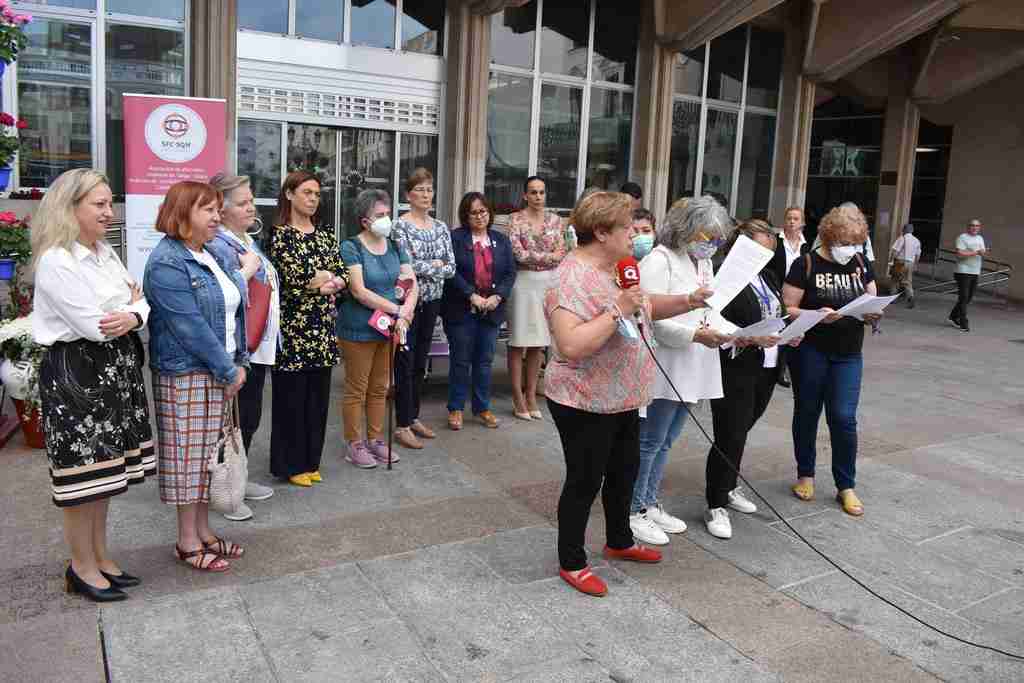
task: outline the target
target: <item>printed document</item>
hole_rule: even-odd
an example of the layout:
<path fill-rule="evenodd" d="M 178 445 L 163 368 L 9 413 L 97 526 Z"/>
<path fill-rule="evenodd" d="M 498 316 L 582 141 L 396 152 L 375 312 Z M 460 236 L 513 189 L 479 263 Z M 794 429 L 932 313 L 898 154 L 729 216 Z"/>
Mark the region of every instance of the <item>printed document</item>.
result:
<path fill-rule="evenodd" d="M 736 241 L 712 281 L 710 287 L 714 292 L 707 300 L 708 307 L 720 311 L 732 301 L 760 272 L 771 259 L 775 253 L 742 234 Z"/>

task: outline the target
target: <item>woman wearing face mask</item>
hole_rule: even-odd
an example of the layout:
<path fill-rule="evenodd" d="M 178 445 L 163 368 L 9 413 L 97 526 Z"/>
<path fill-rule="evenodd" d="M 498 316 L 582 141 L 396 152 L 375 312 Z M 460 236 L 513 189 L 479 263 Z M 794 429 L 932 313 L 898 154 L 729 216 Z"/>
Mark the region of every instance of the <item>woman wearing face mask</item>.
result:
<path fill-rule="evenodd" d="M 658 356 L 682 396 L 683 402 L 660 373 L 655 375 L 651 393 L 652 401 L 640 426 L 640 456 L 630 512 L 630 525 L 635 537 L 646 543 L 661 545 L 669 543 L 668 533 L 682 533 L 686 528 L 685 523 L 664 510 L 658 500 L 660 485 L 669 450 L 683 429 L 688 413 L 687 404 L 723 396 L 718 347 L 730 338 L 727 333 L 735 328 L 717 312 L 707 309 L 674 316 L 654 323 L 653 334 L 659 345 Z M 671 207 L 658 232 L 658 245 L 641 263 L 641 283 L 646 291 L 659 294 L 687 294 L 710 285 L 713 274 L 711 258 L 733 231 L 733 223 L 726 210 L 712 197 L 705 196 Z M 735 492 L 730 494 L 738 500 L 743 496 Z"/>
<path fill-rule="evenodd" d="M 801 346 L 792 353 L 797 371 L 793 378 L 799 382 L 792 425 L 798 480 L 791 490 L 801 500 L 813 500 L 817 432 L 823 406 L 831 437 L 832 469 L 838 500 L 847 515 L 863 515 L 863 505 L 854 491 L 857 448 L 856 414 L 862 381 L 864 324 L 879 320 L 881 315 L 866 315 L 864 321 L 837 315 L 835 311 L 865 293 L 876 294 L 875 276 L 869 262 L 858 251 L 867 237 L 867 224 L 860 210 L 840 207 L 828 212 L 819 225 L 820 246 L 793 264 L 782 291 L 788 314 L 794 319 L 809 310 L 818 310 L 829 314 L 822 322 L 808 331 Z"/>
<path fill-rule="evenodd" d="M 655 240 L 656 220 L 653 214 L 649 211 L 642 208 L 633 210 L 632 226 L 635 233 L 633 240 L 633 245 L 634 257 L 639 261 L 649 254 L 655 246 Z"/>
<path fill-rule="evenodd" d="M 418 300 L 418 288 L 408 255 L 392 237 L 391 197 L 382 190 L 366 189 L 357 196 L 353 210 L 361 231 L 356 236 L 343 242 L 341 248 L 342 257 L 349 268 L 351 281 L 350 294 L 340 305 L 336 331 L 345 366 L 345 376 L 342 409 L 344 436 L 348 449 L 346 460 L 356 467 L 369 469 L 388 462 L 388 444 L 383 438 L 387 392 L 392 364 L 392 340 L 370 326 L 369 322 L 376 310 L 395 320 L 395 331 L 400 338 L 407 338 Z M 396 282 L 400 279 L 413 279 L 414 285 L 401 302 L 396 291 Z M 398 453 L 391 452 L 391 463 L 399 461 Z"/>
<path fill-rule="evenodd" d="M 334 338 L 334 296 L 347 288 L 349 274 L 339 254 L 333 230 L 319 225 L 321 184 L 313 174 L 296 170 L 286 177 L 279 196 L 277 221 L 271 232 L 268 254 L 280 277 L 281 344 L 272 373 L 271 473 L 297 486 L 308 487 L 322 480 L 319 470 L 328 416 L 331 372 L 339 357 Z"/>
<path fill-rule="evenodd" d="M 527 179 L 524 188 L 525 209 L 511 215 L 508 234 L 518 268 L 518 272 L 508 308 L 509 328 L 510 332 L 508 358 L 511 379 L 515 417 L 524 420 L 544 418 L 536 402 L 537 385 L 545 348 L 550 344 L 550 337 L 544 314 L 543 304 L 545 293 L 550 285 L 554 270 L 566 255 L 565 233 L 557 214 L 547 212 L 545 183 L 541 178 L 534 176 Z M 523 351 L 526 355 L 525 388 L 523 381 Z"/>

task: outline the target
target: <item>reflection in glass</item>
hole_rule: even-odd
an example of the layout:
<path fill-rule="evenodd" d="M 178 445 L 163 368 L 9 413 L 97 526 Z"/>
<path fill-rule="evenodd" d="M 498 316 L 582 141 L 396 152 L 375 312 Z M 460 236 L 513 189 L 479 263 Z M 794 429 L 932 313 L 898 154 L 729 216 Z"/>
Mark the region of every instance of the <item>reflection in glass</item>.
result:
<path fill-rule="evenodd" d="M 402 42 L 402 50 L 409 52 L 438 55 L 442 55 L 444 39 L 445 2 L 441 0 L 403 0 L 403 15 L 401 20 Z"/>
<path fill-rule="evenodd" d="M 638 48 L 639 28 L 639 16 L 636 3 L 631 0 L 599 0 L 596 8 L 592 76 L 593 80 L 630 84 L 634 83 Z"/>
<path fill-rule="evenodd" d="M 407 199 L 404 195 L 404 181 L 411 175 L 413 170 L 420 167 L 427 169 L 434 176 L 435 190 L 436 190 L 438 170 L 437 166 L 438 152 L 438 138 L 434 135 L 425 135 L 402 133 L 401 138 L 399 165 L 399 186 L 396 190 L 398 200 L 402 203 L 407 203 Z"/>
<path fill-rule="evenodd" d="M 616 190 L 628 180 L 633 109 L 633 97 L 631 93 L 594 88 L 591 93 L 587 166 L 585 187 L 595 186 Z"/>
<path fill-rule="evenodd" d="M 295 0 L 295 35 L 303 37 L 341 43 L 343 34 L 343 3 L 338 0 Z"/>
<path fill-rule="evenodd" d="M 737 203 L 735 215 L 739 219 L 756 218 L 767 219 L 770 199 L 775 133 L 775 117 L 753 114 L 746 114 L 744 121 Z"/>
<path fill-rule="evenodd" d="M 780 77 L 782 66 L 784 37 L 782 33 L 751 27 L 750 58 L 748 70 L 747 105 L 764 107 L 773 109 L 777 108 Z"/>
<path fill-rule="evenodd" d="M 274 199 L 278 197 L 282 182 L 281 173 L 281 133 L 282 127 L 279 123 L 247 120 L 239 120 L 237 134 L 237 166 L 239 174 L 250 176 L 252 192 L 256 198 Z"/>
<path fill-rule="evenodd" d="M 707 113 L 707 125 L 704 150 L 701 190 L 702 195 L 710 195 L 716 198 L 724 207 L 729 208 L 732 189 L 733 167 L 738 117 L 737 113 L 709 109 Z"/>
<path fill-rule="evenodd" d="M 341 203 L 342 229 L 338 232 L 343 236 L 352 236 L 358 233 L 360 229 L 352 212 L 354 200 L 363 189 L 378 189 L 386 191 L 393 200 L 395 199 L 394 177 L 395 149 L 395 133 L 390 131 L 346 128 L 342 129 L 341 152 L 339 171 L 339 194 Z"/>
<path fill-rule="evenodd" d="M 21 187 L 47 187 L 55 178 L 68 169 L 93 166 L 91 114 L 91 31 L 89 26 L 37 17 L 23 28 L 29 41 L 18 60 L 18 111 L 29 127 L 20 131 L 21 149 L 18 155 Z"/>
<path fill-rule="evenodd" d="M 287 171 L 304 170 L 317 176 L 321 184 L 321 202 L 317 218 L 320 225 L 331 228 L 335 227 L 335 210 L 337 179 L 337 153 L 336 140 L 337 130 L 323 126 L 296 124 L 289 124 L 287 131 Z"/>
<path fill-rule="evenodd" d="M 589 2 L 579 0 L 571 3 L 545 3 L 542 14 L 542 28 L 540 58 L 540 71 L 548 73 L 569 75 L 585 79 L 587 72 L 587 59 L 590 17 Z"/>
<path fill-rule="evenodd" d="M 678 199 L 693 196 L 695 188 L 696 167 L 698 156 L 698 147 L 701 105 L 695 102 L 685 101 L 676 101 L 673 107 L 671 153 L 670 157 L 668 201 L 669 205 Z"/>
<path fill-rule="evenodd" d="M 702 46 L 693 50 L 683 53 L 677 53 L 674 62 L 674 92 L 678 94 L 686 94 L 696 96 L 701 96 L 703 92 L 704 64 L 706 57 L 706 47 Z"/>
<path fill-rule="evenodd" d="M 507 75 L 491 72 L 488 88 L 487 158 L 485 168 L 485 193 L 497 213 L 510 213 L 519 207 L 523 183 L 528 175 L 533 81 L 527 77 Z"/>
<path fill-rule="evenodd" d="M 582 89 L 551 84 L 542 84 L 537 172 L 546 182 L 547 204 L 550 208 L 570 208 L 576 203 L 582 102 Z"/>
<path fill-rule="evenodd" d="M 184 0 L 107 0 L 106 7 L 107 12 L 159 18 L 184 21 Z M 91 0 L 90 4 L 94 7 L 95 1 Z M 47 4 L 55 4 L 51 2 Z"/>
<path fill-rule="evenodd" d="M 351 26 L 350 39 L 352 44 L 394 49 L 396 11 L 395 6 L 395 0 L 353 0 L 351 7 Z"/>
<path fill-rule="evenodd" d="M 746 47 L 746 26 L 741 26 L 712 41 L 710 48 L 710 58 L 708 74 L 707 98 L 739 103 L 741 99 Z"/>
<path fill-rule="evenodd" d="M 96 7 L 96 0 L 26 0 L 23 2 L 15 2 L 14 5 L 23 4 L 39 4 L 79 9 L 94 10 Z"/>
<path fill-rule="evenodd" d="M 288 15 L 289 11 L 288 0 L 237 0 L 238 24 L 240 28 L 271 33 L 288 34 Z"/>
<path fill-rule="evenodd" d="M 185 95 L 184 35 L 183 31 L 120 25 L 109 25 L 106 37 L 106 89 L 107 109 L 106 120 L 107 172 L 114 195 L 124 193 L 124 150 L 123 93 L 133 93 L 163 95 Z"/>
<path fill-rule="evenodd" d="M 520 7 L 507 8 L 492 15 L 491 20 L 491 62 L 497 64 L 532 69 L 534 53 L 534 38 L 536 27 L 537 2 L 534 0 Z"/>

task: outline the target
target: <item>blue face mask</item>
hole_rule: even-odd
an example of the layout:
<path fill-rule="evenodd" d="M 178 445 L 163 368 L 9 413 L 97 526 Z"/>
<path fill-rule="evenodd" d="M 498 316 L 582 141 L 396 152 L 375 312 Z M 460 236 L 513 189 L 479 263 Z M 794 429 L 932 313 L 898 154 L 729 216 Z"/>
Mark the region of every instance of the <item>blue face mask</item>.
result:
<path fill-rule="evenodd" d="M 688 253 L 697 260 L 711 259 L 717 251 L 718 247 L 718 243 L 707 241 L 696 241 L 688 244 L 687 249 Z"/>
<path fill-rule="evenodd" d="M 634 256 L 637 260 L 641 260 L 653 249 L 654 243 L 654 236 L 650 234 L 637 234 L 632 240 Z"/>

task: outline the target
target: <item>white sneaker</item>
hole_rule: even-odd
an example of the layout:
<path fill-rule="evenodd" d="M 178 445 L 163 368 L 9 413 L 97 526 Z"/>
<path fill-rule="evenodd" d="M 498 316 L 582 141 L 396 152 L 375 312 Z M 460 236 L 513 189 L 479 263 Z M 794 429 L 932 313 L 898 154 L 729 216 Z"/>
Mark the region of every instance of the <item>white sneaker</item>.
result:
<path fill-rule="evenodd" d="M 739 487 L 728 493 L 728 507 L 742 513 L 751 514 L 757 512 L 757 506 L 743 495 Z"/>
<path fill-rule="evenodd" d="M 728 511 L 724 508 L 714 508 L 706 511 L 704 516 L 707 529 L 710 534 L 718 538 L 725 539 L 730 539 L 732 535 L 731 524 Z"/>
<path fill-rule="evenodd" d="M 260 501 L 268 499 L 274 495 L 274 489 L 250 481 L 246 483 L 244 498 L 246 500 Z"/>
<path fill-rule="evenodd" d="M 669 538 L 663 530 L 646 516 L 645 512 L 630 514 L 630 528 L 636 540 L 642 543 L 653 545 L 665 545 L 669 543 Z"/>
<path fill-rule="evenodd" d="M 682 520 L 666 512 L 660 504 L 655 505 L 646 509 L 646 517 L 665 532 L 672 534 L 682 533 L 686 531 L 687 527 L 686 523 Z"/>
<path fill-rule="evenodd" d="M 253 517 L 253 513 L 249 507 L 242 503 L 237 509 L 230 513 L 223 513 L 224 518 L 230 521 L 245 521 Z"/>

